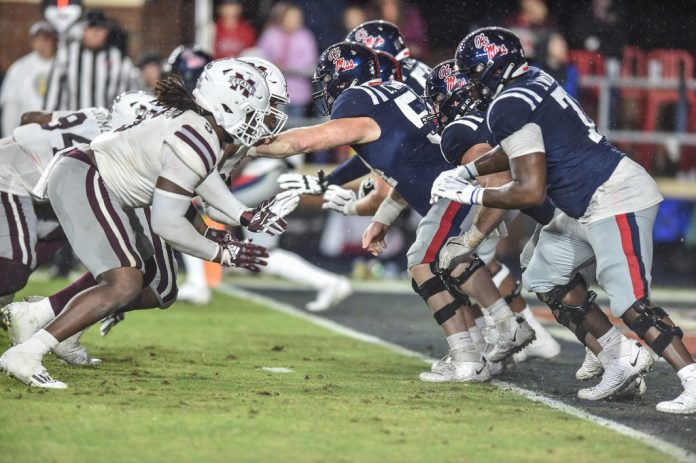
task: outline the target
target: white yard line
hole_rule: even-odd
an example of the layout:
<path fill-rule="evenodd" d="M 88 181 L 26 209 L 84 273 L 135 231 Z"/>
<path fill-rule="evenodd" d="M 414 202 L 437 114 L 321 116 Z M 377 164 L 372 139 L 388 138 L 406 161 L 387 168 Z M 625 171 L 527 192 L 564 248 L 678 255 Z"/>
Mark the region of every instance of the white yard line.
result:
<path fill-rule="evenodd" d="M 614 421 L 597 416 L 548 396 L 505 382 L 495 380 L 491 383 L 500 388 L 511 391 L 533 401 L 539 402 L 552 408 L 575 417 L 592 422 L 618 433 L 637 440 L 681 462 L 696 462 L 696 455 L 676 445 L 654 436 Z M 420 359 L 428 363 L 433 363 L 436 359 L 387 341 L 375 336 L 358 331 L 335 322 L 300 310 L 289 304 L 223 283 L 216 289 L 222 293 L 250 300 L 259 304 L 267 306 L 273 310 L 305 320 L 339 334 L 358 340 L 383 347 L 391 351 L 408 357 Z"/>

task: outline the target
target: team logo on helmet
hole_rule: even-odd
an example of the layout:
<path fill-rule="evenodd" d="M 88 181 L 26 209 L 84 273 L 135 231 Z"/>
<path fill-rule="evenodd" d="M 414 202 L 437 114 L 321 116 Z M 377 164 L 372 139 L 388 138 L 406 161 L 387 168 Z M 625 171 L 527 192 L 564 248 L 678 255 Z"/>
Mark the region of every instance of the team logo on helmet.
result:
<path fill-rule="evenodd" d="M 505 55 L 509 52 L 505 44 L 499 45 L 490 43 L 490 41 L 487 36 L 483 33 L 477 35 L 474 39 L 474 46 L 478 49 L 484 49 L 486 52 L 489 60 L 491 60 L 495 57 L 499 55 Z"/>
<path fill-rule="evenodd" d="M 438 74 L 438 78 L 444 81 L 448 92 L 453 89 L 457 80 L 454 74 L 454 69 L 449 65 L 451 64 L 447 64 L 442 66 L 439 70 Z"/>
<path fill-rule="evenodd" d="M 379 46 L 384 44 L 386 42 L 382 36 L 374 36 L 369 34 L 364 28 L 361 28 L 356 31 L 355 36 L 356 41 L 363 44 L 369 48 L 379 47 Z"/>
<path fill-rule="evenodd" d="M 237 91 L 240 91 L 244 97 L 248 97 L 256 92 L 256 87 L 255 83 L 251 78 L 245 79 L 243 75 L 237 72 L 229 78 L 230 89 Z"/>
<path fill-rule="evenodd" d="M 335 67 L 335 72 L 341 71 L 345 71 L 353 69 L 357 66 L 356 65 L 353 59 L 348 60 L 342 57 L 339 47 L 336 47 L 329 50 L 327 57 L 332 61 Z"/>

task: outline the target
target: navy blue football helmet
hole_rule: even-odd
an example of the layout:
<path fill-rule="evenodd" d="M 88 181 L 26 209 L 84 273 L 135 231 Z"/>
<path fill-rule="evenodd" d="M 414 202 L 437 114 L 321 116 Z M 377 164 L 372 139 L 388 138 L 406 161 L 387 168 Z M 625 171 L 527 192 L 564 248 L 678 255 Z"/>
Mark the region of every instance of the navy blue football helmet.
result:
<path fill-rule="evenodd" d="M 519 38 L 512 32 L 506 29 L 498 27 L 485 27 L 472 32 L 460 42 L 455 55 L 456 68 L 464 73 L 467 78 L 481 86 L 482 98 L 489 100 L 496 96 L 508 81 L 525 73 L 528 69 L 526 57 Z"/>
<path fill-rule="evenodd" d="M 373 50 L 376 55 L 377 55 L 379 63 L 380 75 L 382 82 L 387 82 L 392 80 L 397 81 L 402 81 L 402 73 L 400 64 L 393 56 L 388 53 L 377 50 Z"/>
<path fill-rule="evenodd" d="M 442 133 L 445 127 L 459 116 L 464 115 L 476 109 L 483 109 L 483 105 L 474 85 L 467 80 L 463 73 L 455 70 L 454 58 L 436 65 L 426 79 L 425 93 L 424 97 L 430 109 L 430 114 L 424 118 L 424 123 L 430 123 L 433 133 Z"/>
<path fill-rule="evenodd" d="M 374 50 L 383 51 L 392 55 L 398 61 L 410 56 L 410 50 L 406 47 L 405 42 L 398 27 L 394 24 L 390 22 L 382 20 L 371 20 L 363 23 L 356 27 L 347 35 L 345 40 L 348 41 L 360 43 Z"/>
<path fill-rule="evenodd" d="M 378 58 L 372 50 L 358 43 L 352 42 L 341 42 L 328 47 L 319 58 L 312 81 L 315 86 L 313 97 L 323 115 L 329 115 L 333 104 L 343 90 L 364 83 L 372 83 L 377 84 L 381 83 Z"/>
<path fill-rule="evenodd" d="M 164 67 L 165 73 L 178 75 L 182 80 L 186 89 L 191 93 L 195 89 L 197 81 L 207 64 L 213 61 L 213 57 L 196 46 L 179 45 L 170 55 Z"/>

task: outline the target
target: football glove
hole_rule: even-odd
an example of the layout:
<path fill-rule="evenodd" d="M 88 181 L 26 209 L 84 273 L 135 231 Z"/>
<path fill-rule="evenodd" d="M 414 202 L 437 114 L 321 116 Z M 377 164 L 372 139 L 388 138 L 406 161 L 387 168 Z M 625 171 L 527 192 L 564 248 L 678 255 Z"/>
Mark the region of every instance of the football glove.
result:
<path fill-rule="evenodd" d="M 322 195 L 326 190 L 328 185 L 324 177 L 324 173 L 320 170 L 317 177 L 295 173 L 285 173 L 280 175 L 277 180 L 281 188 L 285 190 L 295 190 L 298 194 L 317 195 Z"/>
<path fill-rule="evenodd" d="M 373 178 L 371 176 L 361 181 L 358 191 L 358 199 L 362 198 L 366 196 L 375 190 L 375 186 Z"/>
<path fill-rule="evenodd" d="M 241 217 L 242 225 L 252 232 L 263 232 L 274 236 L 282 234 L 287 228 L 287 222 L 282 218 L 293 211 L 299 203 L 299 195 L 296 191 L 292 190 L 283 192 L 261 203 L 254 209 L 243 213 Z"/>
<path fill-rule="evenodd" d="M 464 204 L 481 204 L 484 189 L 477 185 L 473 185 L 469 181 L 454 177 L 445 177 L 441 179 L 438 177 L 431 190 L 431 205 L 442 199 L 449 199 Z"/>
<path fill-rule="evenodd" d="M 243 268 L 255 272 L 260 272 L 260 266 L 268 265 L 264 259 L 269 256 L 265 247 L 252 244 L 251 240 L 239 241 L 233 240 L 224 244 L 220 245 L 220 264 L 225 267 L 234 267 Z"/>
<path fill-rule="evenodd" d="M 334 210 L 344 215 L 357 215 L 355 203 L 357 199 L 355 192 L 340 187 L 336 185 L 330 185 L 324 194 L 323 198 L 325 202 L 322 205 L 322 209 L 330 210 Z"/>
<path fill-rule="evenodd" d="M 472 179 L 471 171 L 464 166 L 460 166 L 440 173 L 433 183 L 431 191 L 434 193 L 436 190 L 441 188 L 443 183 L 451 179 L 458 179 L 467 181 Z M 438 200 L 433 195 L 431 198 L 431 204 L 434 204 Z"/>
<path fill-rule="evenodd" d="M 215 242 L 219 244 L 225 244 L 234 240 L 234 237 L 229 231 L 212 228 L 207 228 L 206 233 L 205 231 L 204 237 Z"/>

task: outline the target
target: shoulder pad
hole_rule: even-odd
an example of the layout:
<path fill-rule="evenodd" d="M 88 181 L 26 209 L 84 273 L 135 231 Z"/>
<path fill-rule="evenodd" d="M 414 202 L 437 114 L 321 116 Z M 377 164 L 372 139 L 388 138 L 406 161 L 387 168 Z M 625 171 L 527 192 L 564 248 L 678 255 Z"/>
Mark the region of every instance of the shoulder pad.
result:
<path fill-rule="evenodd" d="M 521 87 L 515 87 L 504 91 L 497 97 L 493 101 L 487 112 L 487 125 L 497 142 L 501 141 L 524 126 L 530 120 L 531 116 L 543 99 L 537 93 Z"/>
<path fill-rule="evenodd" d="M 211 126 L 204 118 L 191 112 L 192 117 L 186 117 L 188 112 L 174 119 L 175 123 L 171 128 L 174 132 L 164 140 L 182 161 L 202 178 L 214 171 L 219 160 L 221 148 L 220 143 Z"/>
<path fill-rule="evenodd" d="M 366 85 L 362 85 L 349 88 L 342 92 L 333 104 L 331 112 L 331 119 L 335 119 L 355 117 L 369 117 L 373 110 L 373 107 L 379 104 L 380 100 L 379 95 L 374 89 Z"/>

